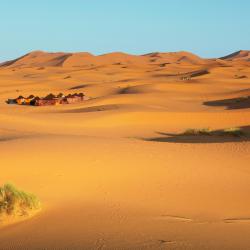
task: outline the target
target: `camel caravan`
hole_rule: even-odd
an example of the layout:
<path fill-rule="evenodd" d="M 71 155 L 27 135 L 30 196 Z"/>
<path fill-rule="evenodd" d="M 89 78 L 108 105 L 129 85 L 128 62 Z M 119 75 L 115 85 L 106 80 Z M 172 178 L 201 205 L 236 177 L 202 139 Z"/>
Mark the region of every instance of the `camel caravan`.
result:
<path fill-rule="evenodd" d="M 69 94 L 65 96 L 65 95 L 61 93 L 57 95 L 50 94 L 45 97 L 40 98 L 40 97 L 32 95 L 31 95 L 28 97 L 26 97 L 20 96 L 15 99 L 9 99 L 5 102 L 8 104 L 28 105 L 35 106 L 46 106 L 53 105 L 66 104 L 70 104 L 79 102 L 89 99 L 82 93 Z"/>

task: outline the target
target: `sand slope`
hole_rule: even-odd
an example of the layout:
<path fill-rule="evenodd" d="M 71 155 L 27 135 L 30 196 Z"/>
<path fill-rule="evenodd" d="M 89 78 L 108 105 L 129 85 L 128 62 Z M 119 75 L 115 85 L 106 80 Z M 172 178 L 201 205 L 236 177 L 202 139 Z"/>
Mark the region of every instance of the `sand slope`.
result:
<path fill-rule="evenodd" d="M 221 59 L 226 60 L 231 60 L 229 61 L 236 60 L 244 60 L 249 61 L 250 57 L 250 51 L 245 50 L 242 50 L 235 52 L 231 54 L 221 58 Z"/>
<path fill-rule="evenodd" d="M 222 129 L 232 127 L 246 127 L 250 125 L 250 106 L 248 98 L 250 94 L 250 69 L 245 57 L 236 60 L 220 59 L 203 59 L 186 52 L 170 53 L 155 53 L 139 56 L 116 53 L 97 56 L 86 53 L 57 53 L 33 52 L 19 59 L 2 64 L 0 68 L 0 166 L 1 170 L 0 183 L 11 182 L 24 189 L 37 194 L 43 202 L 43 211 L 30 220 L 0 228 L 0 249 L 190 249 L 250 249 L 249 235 L 250 231 L 249 173 L 250 147 L 249 138 L 213 138 L 196 141 L 170 140 L 167 135 L 181 132 L 189 128 L 201 128 Z M 49 107 L 37 107 L 6 105 L 5 100 L 18 95 L 45 95 L 50 92 L 59 93 L 85 92 L 91 99 L 82 103 Z"/>

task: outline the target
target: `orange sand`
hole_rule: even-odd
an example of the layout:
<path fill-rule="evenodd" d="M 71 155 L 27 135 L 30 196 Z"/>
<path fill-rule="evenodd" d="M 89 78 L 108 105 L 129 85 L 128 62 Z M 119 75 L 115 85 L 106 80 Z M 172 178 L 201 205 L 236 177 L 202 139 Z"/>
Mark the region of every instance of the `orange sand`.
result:
<path fill-rule="evenodd" d="M 3 64 L 0 68 L 0 183 L 11 182 L 23 189 L 37 194 L 43 203 L 43 210 L 31 219 L 7 226 L 0 226 L 0 249 L 156 249 L 250 249 L 250 202 L 249 198 L 250 188 L 250 144 L 248 140 L 234 142 L 223 138 L 215 143 L 202 142 L 198 143 L 163 142 L 147 140 L 153 138 L 163 137 L 162 133 L 178 133 L 189 128 L 203 128 L 220 129 L 250 125 L 250 107 L 247 102 L 239 108 L 230 109 L 225 106 L 207 106 L 204 102 L 242 97 L 250 95 L 250 71 L 249 52 L 242 51 L 229 57 L 218 59 L 203 59 L 186 52 L 170 53 L 153 53 L 142 56 L 136 56 L 119 53 L 96 56 L 86 53 L 73 54 L 34 52 L 14 61 Z M 81 103 L 46 107 L 17 106 L 4 104 L 6 99 L 29 94 L 43 96 L 49 93 L 66 93 L 83 92 L 92 99 Z M 208 72 L 190 78 L 191 74 L 204 71 Z"/>

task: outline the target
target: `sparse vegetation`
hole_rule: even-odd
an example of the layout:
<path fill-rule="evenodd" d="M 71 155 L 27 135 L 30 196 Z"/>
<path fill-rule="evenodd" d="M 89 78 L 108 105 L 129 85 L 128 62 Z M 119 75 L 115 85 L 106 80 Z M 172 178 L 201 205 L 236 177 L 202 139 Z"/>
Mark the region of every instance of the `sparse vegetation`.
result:
<path fill-rule="evenodd" d="M 241 128 L 233 127 L 232 128 L 224 129 L 222 134 L 225 135 L 240 136 L 244 135 L 244 133 Z"/>
<path fill-rule="evenodd" d="M 228 128 L 223 130 L 210 130 L 209 128 L 197 129 L 188 129 L 181 134 L 179 135 L 195 136 L 200 135 L 204 135 L 211 136 L 209 135 L 226 136 L 242 136 L 245 134 L 243 130 L 241 128 L 233 127 L 232 128 Z"/>
<path fill-rule="evenodd" d="M 34 195 L 17 189 L 14 185 L 10 184 L 5 184 L 4 186 L 0 187 L 0 215 L 20 215 L 18 216 L 28 215 L 31 210 L 35 210 L 40 208 L 40 202 L 38 198 Z"/>
<path fill-rule="evenodd" d="M 204 128 L 202 129 L 188 129 L 182 134 L 185 135 L 210 135 L 212 131 L 208 128 Z"/>

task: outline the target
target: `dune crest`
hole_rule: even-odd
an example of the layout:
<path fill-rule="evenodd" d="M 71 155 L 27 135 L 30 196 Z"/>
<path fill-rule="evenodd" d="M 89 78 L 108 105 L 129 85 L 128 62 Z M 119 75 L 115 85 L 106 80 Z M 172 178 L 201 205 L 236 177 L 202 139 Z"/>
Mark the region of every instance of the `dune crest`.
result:
<path fill-rule="evenodd" d="M 0 68 L 10 67 L 12 68 L 37 67 L 87 67 L 105 65 L 145 65 L 158 64 L 165 66 L 168 64 L 206 65 L 209 65 L 217 60 L 215 59 L 205 59 L 198 56 L 192 53 L 184 51 L 176 52 L 169 52 L 165 53 L 157 52 L 141 55 L 133 55 L 121 52 L 114 52 L 96 56 L 90 53 L 86 52 L 71 53 L 57 52 L 53 53 L 41 51 L 34 51 L 20 57 L 16 59 L 1 63 Z M 250 51 L 238 51 L 227 56 L 216 59 L 221 62 L 236 61 L 249 62 L 250 56 Z"/>
<path fill-rule="evenodd" d="M 236 52 L 235 52 L 226 56 L 220 58 L 220 59 L 225 60 L 234 61 L 239 60 L 250 61 L 250 51 L 248 50 L 241 50 Z"/>

